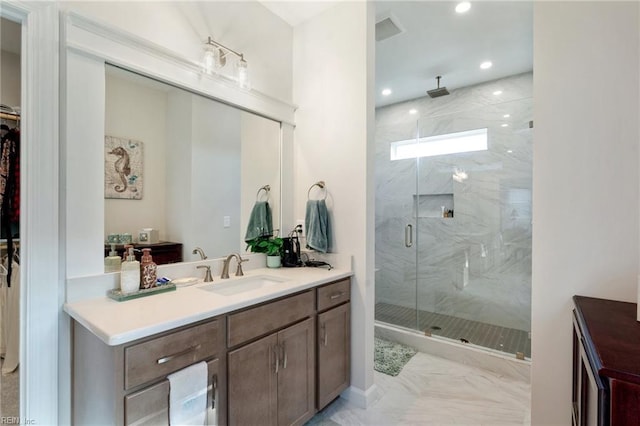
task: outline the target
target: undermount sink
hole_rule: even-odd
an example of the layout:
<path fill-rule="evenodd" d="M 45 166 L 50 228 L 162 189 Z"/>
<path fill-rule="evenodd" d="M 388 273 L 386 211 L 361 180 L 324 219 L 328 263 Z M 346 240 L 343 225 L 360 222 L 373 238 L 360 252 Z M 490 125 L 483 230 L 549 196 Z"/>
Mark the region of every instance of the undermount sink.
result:
<path fill-rule="evenodd" d="M 222 282 L 218 281 L 198 288 L 200 289 L 221 295 L 228 296 L 234 295 L 267 287 L 289 281 L 286 279 L 273 276 L 263 275 L 257 276 L 228 280 Z"/>

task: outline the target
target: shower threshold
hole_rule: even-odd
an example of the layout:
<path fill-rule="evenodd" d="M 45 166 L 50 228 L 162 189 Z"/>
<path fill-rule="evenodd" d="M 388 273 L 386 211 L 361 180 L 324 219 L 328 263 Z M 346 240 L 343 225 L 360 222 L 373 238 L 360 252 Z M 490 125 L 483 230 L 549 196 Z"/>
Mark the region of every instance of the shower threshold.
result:
<path fill-rule="evenodd" d="M 418 310 L 419 331 L 428 335 L 443 337 L 463 343 L 467 343 L 512 355 L 519 354 L 530 360 L 531 355 L 531 342 L 528 331 L 509 328 L 427 311 Z M 416 309 L 384 303 L 377 303 L 375 307 L 375 320 L 409 329 L 415 329 L 416 323 Z"/>

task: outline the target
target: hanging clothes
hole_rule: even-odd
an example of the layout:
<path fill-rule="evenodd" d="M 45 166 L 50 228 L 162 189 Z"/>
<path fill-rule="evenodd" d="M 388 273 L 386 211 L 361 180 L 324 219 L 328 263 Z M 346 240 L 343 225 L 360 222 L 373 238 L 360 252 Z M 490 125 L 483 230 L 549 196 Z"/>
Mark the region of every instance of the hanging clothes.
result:
<path fill-rule="evenodd" d="M 0 139 L 0 227 L 1 233 L 7 241 L 7 247 L 8 253 L 13 253 L 13 239 L 15 235 L 19 233 L 19 192 L 19 168 L 20 134 L 18 129 L 10 129 L 6 124 L 0 126 L 1 141 Z M 9 287 L 13 284 L 12 273 L 13 266 L 11 261 L 7 266 L 7 282 Z"/>

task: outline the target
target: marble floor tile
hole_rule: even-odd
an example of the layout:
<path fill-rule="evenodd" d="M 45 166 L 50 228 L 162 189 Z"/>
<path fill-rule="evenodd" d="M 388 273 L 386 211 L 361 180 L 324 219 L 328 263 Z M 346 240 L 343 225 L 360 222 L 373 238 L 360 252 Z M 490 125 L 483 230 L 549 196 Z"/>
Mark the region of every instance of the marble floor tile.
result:
<path fill-rule="evenodd" d="M 398 425 L 530 425 L 530 384 L 503 377 L 497 374 L 423 353 L 417 353 L 407 364 L 399 375 L 394 377 L 375 372 L 375 381 L 380 394 L 376 402 L 365 410 L 354 406 L 344 399 L 339 398 L 314 417 L 308 424 L 313 425 L 383 425 L 387 426 Z"/>

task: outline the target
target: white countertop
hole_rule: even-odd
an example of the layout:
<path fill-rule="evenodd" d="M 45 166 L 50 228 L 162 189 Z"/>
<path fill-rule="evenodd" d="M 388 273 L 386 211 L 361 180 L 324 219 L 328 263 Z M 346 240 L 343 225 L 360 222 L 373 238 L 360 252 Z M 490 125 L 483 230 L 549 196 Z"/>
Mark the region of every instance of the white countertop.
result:
<path fill-rule="evenodd" d="M 64 305 L 64 310 L 75 320 L 90 331 L 108 345 L 114 346 L 236 310 L 350 276 L 352 272 L 346 269 L 304 268 L 261 268 L 246 271 L 244 277 L 233 277 L 225 280 L 215 277 L 213 282 L 207 283 L 202 282 L 188 287 L 180 287 L 173 291 L 121 302 L 104 297 L 72 302 Z M 202 289 L 202 287 L 241 280 L 258 276 L 271 276 L 287 281 L 233 295 L 223 296 Z"/>

